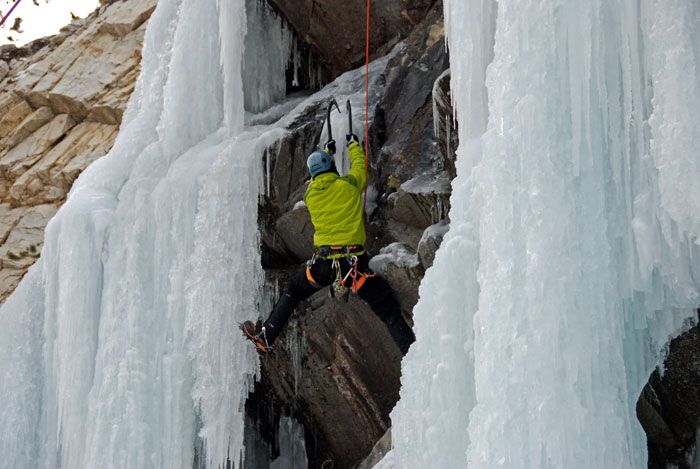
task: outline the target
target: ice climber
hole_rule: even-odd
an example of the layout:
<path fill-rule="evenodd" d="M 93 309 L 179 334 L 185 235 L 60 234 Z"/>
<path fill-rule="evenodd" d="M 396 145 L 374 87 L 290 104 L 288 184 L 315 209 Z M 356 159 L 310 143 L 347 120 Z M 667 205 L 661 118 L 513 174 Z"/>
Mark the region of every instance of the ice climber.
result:
<path fill-rule="evenodd" d="M 352 167 L 347 175 L 340 178 L 333 159 L 336 149 L 335 141 L 330 140 L 322 150 L 313 151 L 306 161 L 312 178 L 304 197 L 315 230 L 314 239 L 315 253 L 304 269 L 296 273 L 290 280 L 266 321 L 255 324 L 251 321 L 244 322 L 241 327 L 246 337 L 255 343 L 261 353 L 272 352 L 276 340 L 288 321 L 296 305 L 320 289 L 331 285 L 341 291 L 344 286 L 365 300 L 376 314 L 386 325 L 391 336 L 403 354 L 407 352 L 410 345 L 415 339 L 413 332 L 402 317 L 398 303 L 385 280 L 373 273 L 368 266 L 369 257 L 364 248 L 366 237 L 362 210 L 362 193 L 368 178 L 365 162 L 365 155 L 356 135 L 349 133 L 346 137 Z"/>

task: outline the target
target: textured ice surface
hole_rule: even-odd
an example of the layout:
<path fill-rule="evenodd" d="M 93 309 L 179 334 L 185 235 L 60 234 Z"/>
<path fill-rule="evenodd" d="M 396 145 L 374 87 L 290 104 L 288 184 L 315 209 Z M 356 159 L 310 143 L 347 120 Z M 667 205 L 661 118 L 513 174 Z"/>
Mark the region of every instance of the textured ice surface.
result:
<path fill-rule="evenodd" d="M 449 230 L 450 225 L 448 219 L 444 219 L 439 222 L 428 227 L 424 231 L 419 242 L 419 246 L 424 243 L 431 238 L 442 238 Z"/>
<path fill-rule="evenodd" d="M 414 314 L 417 340 L 403 362 L 401 399 L 392 414 L 394 446 L 390 467 L 458 467 L 603 468 L 646 467 L 646 440 L 635 416 L 635 403 L 667 340 L 683 328 L 698 305 L 698 232 L 700 216 L 696 183 L 700 175 L 700 101 L 700 9 L 694 0 L 651 1 L 601 0 L 595 2 L 451 0 L 445 2 L 447 36 L 451 53 L 452 87 L 459 124 L 460 137 L 449 230 L 421 286 Z"/>
<path fill-rule="evenodd" d="M 282 18 L 274 12 L 267 2 L 262 2 L 258 0 L 246 0 L 247 16 L 247 32 L 245 40 L 244 65 L 244 71 L 243 75 L 245 94 L 245 110 L 253 112 L 258 112 L 268 108 L 275 102 L 284 99 L 286 95 L 286 70 L 292 52 L 293 40 L 292 30 Z"/>
<path fill-rule="evenodd" d="M 391 450 L 384 456 L 380 462 L 373 466 L 373 469 L 395 469 L 396 465 L 394 457 L 394 452 L 395 451 Z"/>
<path fill-rule="evenodd" d="M 241 133 L 243 121 L 243 96 L 240 75 L 245 12 L 242 2 L 177 0 L 160 2 L 147 26 L 141 76 L 127 109 L 122 130 L 111 153 L 88 168 L 75 184 L 65 205 L 47 227 L 43 255 L 17 291 L 0 311 L 3 323 L 13 320 L 0 334 L 0 363 L 17 373 L 14 377 L 2 376 L 1 437 L 2 467 L 182 467 L 184 461 L 192 461 L 196 438 L 202 442 L 208 461 L 218 464 L 241 450 L 243 428 L 240 407 L 257 368 L 254 350 L 244 345 L 236 323 L 256 309 L 261 282 L 256 224 L 257 199 L 262 176 L 255 136 Z M 17 354 L 17 339 L 24 343 Z"/>
<path fill-rule="evenodd" d="M 256 224 L 258 192 L 262 179 L 256 136 L 241 134 L 243 116 L 240 72 L 244 10 L 241 2 L 199 2 L 186 0 L 160 2 L 149 23 L 142 62 L 143 74 L 130 101 L 119 138 L 110 154 L 90 167 L 76 183 L 65 206 L 47 227 L 44 253 L 0 313 L 6 327 L 0 335 L 0 362 L 17 376 L 4 375 L 0 385 L 3 467 L 181 467 L 184 461 L 192 461 L 196 437 L 203 441 L 207 458 L 217 464 L 240 451 L 242 440 L 241 403 L 257 369 L 254 352 L 243 344 L 236 323 L 256 309 L 261 281 Z"/>
<path fill-rule="evenodd" d="M 273 461 L 270 465 L 270 469 L 302 469 L 306 468 L 308 464 L 304 438 L 304 427 L 291 417 L 282 416 L 279 422 L 278 437 L 278 441 L 280 449 L 280 456 Z"/>

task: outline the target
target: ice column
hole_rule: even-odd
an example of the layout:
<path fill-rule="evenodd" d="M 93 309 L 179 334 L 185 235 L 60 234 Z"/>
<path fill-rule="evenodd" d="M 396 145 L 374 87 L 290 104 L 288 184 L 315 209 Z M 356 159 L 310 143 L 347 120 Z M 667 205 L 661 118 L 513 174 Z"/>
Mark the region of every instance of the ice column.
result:
<path fill-rule="evenodd" d="M 601 0 L 592 2 L 451 0 L 445 3 L 446 25 L 451 54 L 452 90 L 459 121 L 460 141 L 449 231 L 420 289 L 420 301 L 414 311 L 417 341 L 403 362 L 401 400 L 392 414 L 396 467 L 646 467 L 646 444 L 633 410 L 640 391 L 659 359 L 664 342 L 688 325 L 698 302 L 697 241 L 700 216 L 694 206 L 700 143 L 699 100 L 700 10 L 692 0 L 666 2 Z"/>
<path fill-rule="evenodd" d="M 244 54 L 243 80 L 245 92 L 245 107 L 248 112 L 260 112 L 286 96 L 286 71 L 292 61 L 294 40 L 292 30 L 283 18 L 273 11 L 267 2 L 258 0 L 246 0 L 248 13 L 247 30 L 245 41 L 246 46 Z"/>
<path fill-rule="evenodd" d="M 200 466 L 221 466 L 228 455 L 238 463 L 242 442 L 243 421 L 239 406 L 257 369 L 254 351 L 243 345 L 235 324 L 256 310 L 261 281 L 255 217 L 261 172 L 254 135 L 242 135 L 243 113 L 241 70 L 245 13 L 243 0 L 220 2 L 213 0 L 162 0 L 151 17 L 145 37 L 141 75 L 129 103 L 120 133 L 110 154 L 91 165 L 78 179 L 65 204 L 47 228 L 43 255 L 0 311 L 0 365 L 4 372 L 0 385 L 0 450 L 3 467 L 191 467 L 196 439 L 202 442 L 205 454 L 198 454 Z"/>
<path fill-rule="evenodd" d="M 487 122 L 487 91 L 484 83 L 486 68 L 493 55 L 493 38 L 495 26 L 495 1 L 463 3 L 457 2 L 445 3 L 446 29 L 449 35 L 451 50 L 452 88 L 461 90 L 457 104 L 461 145 L 456 163 L 458 176 L 453 183 L 453 194 L 451 200 L 451 225 L 436 256 L 433 267 L 427 271 L 419 291 L 420 299 L 414 310 L 416 341 L 403 361 L 401 398 L 392 414 L 392 434 L 396 467 L 464 467 L 466 447 L 470 444 L 467 429 L 468 415 L 476 403 L 474 373 L 473 317 L 478 308 L 479 288 L 477 273 L 479 262 L 479 207 L 470 200 L 474 187 L 474 179 L 469 177 L 473 167 L 481 157 L 479 136 L 484 132 Z M 455 34 L 457 30 L 472 31 L 472 36 Z"/>

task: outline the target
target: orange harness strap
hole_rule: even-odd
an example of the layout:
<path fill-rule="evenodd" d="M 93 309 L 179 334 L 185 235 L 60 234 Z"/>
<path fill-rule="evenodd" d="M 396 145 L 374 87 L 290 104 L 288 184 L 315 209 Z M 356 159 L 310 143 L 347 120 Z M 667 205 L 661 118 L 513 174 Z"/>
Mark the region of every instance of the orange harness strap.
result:
<path fill-rule="evenodd" d="M 313 287 L 318 289 L 322 288 L 322 286 L 316 282 L 311 273 L 311 267 L 307 265 L 306 270 L 306 276 L 307 280 Z"/>
<path fill-rule="evenodd" d="M 349 287 L 352 293 L 357 294 L 362 287 L 365 283 L 367 279 L 378 275 L 375 273 L 367 274 L 369 273 L 360 272 L 357 267 L 358 265 L 357 259 L 354 255 L 351 269 L 348 272 L 342 282 L 343 286 L 347 287 L 346 283 L 349 277 L 352 279 L 352 285 Z"/>

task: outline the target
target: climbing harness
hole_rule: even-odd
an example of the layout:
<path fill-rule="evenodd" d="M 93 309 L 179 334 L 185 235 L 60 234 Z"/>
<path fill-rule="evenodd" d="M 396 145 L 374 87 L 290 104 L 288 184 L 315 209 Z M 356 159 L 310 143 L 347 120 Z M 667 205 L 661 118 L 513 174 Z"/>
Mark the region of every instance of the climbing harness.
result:
<path fill-rule="evenodd" d="M 306 272 L 306 276 L 307 280 L 310 284 L 312 286 L 317 289 L 319 289 L 323 288 L 323 286 L 317 283 L 311 273 L 311 269 L 314 263 L 316 258 L 315 253 L 314 256 L 308 263 L 307 261 Z"/>
<path fill-rule="evenodd" d="M 0 22 L 0 27 L 2 26 L 12 13 L 17 6 L 18 6 L 21 1 L 22 0 L 16 0 L 16 1 L 12 7 L 9 11 L 2 19 Z"/>
<path fill-rule="evenodd" d="M 311 269 L 317 259 L 332 260 L 331 268 L 335 271 L 335 277 L 332 283 L 332 287 L 329 293 L 331 297 L 338 296 L 347 299 L 348 292 L 357 293 L 367 279 L 376 275 L 363 273 L 358 270 L 358 256 L 362 255 L 365 251 L 363 245 L 331 246 L 319 246 L 317 251 L 306 264 L 306 277 L 310 284 L 318 289 L 322 286 L 316 282 L 311 273 Z M 339 260 L 344 257 L 347 259 L 350 269 L 347 274 L 343 278 Z M 346 286 L 349 278 L 353 279 L 351 287 Z"/>
<path fill-rule="evenodd" d="M 351 267 L 345 277 L 342 281 L 342 285 L 345 287 L 347 279 L 352 278 L 352 284 L 350 287 L 350 291 L 355 294 L 360 290 L 368 278 L 374 277 L 378 274 L 374 273 L 369 274 L 362 272 L 358 270 L 358 256 L 352 256 L 347 259 Z"/>
<path fill-rule="evenodd" d="M 363 245 L 349 245 L 337 246 L 329 245 L 319 246 L 316 255 L 320 258 L 345 257 L 352 255 L 360 255 L 365 251 Z"/>

